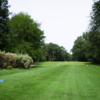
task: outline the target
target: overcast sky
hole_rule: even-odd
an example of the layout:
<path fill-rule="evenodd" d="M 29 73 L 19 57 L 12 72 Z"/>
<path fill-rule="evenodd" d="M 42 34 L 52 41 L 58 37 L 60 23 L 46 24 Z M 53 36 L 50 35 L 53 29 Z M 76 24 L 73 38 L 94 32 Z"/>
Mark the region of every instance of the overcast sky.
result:
<path fill-rule="evenodd" d="M 11 6 L 9 9 L 11 13 L 12 12 L 16 14 L 20 12 L 27 12 L 31 17 L 32 18 L 39 23 L 41 23 L 41 30 L 45 31 L 44 32 L 45 37 L 46 35 L 45 43 L 49 43 L 51 42 L 59 45 L 65 47 L 65 48 L 69 53 L 71 48 L 72 50 L 72 48 L 74 44 L 75 39 L 77 39 L 77 37 L 83 35 L 81 34 L 87 30 L 90 18 L 90 13 L 92 9 L 93 0 L 8 0 L 8 1 Z"/>

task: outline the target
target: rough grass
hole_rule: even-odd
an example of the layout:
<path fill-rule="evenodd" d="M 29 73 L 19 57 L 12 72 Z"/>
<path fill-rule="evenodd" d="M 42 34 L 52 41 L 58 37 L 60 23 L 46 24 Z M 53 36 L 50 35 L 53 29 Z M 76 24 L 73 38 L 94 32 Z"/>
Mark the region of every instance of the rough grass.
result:
<path fill-rule="evenodd" d="M 0 70 L 0 79 L 4 79 L 6 80 L 2 83 L 0 83 L 0 100 L 100 100 L 100 66 L 89 64 L 91 63 L 79 62 L 41 62 L 31 68 L 31 69 L 26 70 L 23 69 L 19 70 Z"/>

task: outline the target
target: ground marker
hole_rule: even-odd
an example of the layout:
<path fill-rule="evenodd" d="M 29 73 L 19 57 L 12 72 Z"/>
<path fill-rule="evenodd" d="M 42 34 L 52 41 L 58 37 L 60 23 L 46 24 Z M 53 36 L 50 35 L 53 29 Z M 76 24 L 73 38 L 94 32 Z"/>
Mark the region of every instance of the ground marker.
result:
<path fill-rule="evenodd" d="M 4 82 L 4 79 L 0 79 L 0 82 Z"/>

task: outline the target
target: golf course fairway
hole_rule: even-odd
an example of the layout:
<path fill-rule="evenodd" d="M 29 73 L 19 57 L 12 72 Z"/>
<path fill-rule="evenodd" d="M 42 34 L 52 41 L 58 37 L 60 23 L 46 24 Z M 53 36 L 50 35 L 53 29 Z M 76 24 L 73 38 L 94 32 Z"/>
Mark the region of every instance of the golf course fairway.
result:
<path fill-rule="evenodd" d="M 4 79 L 4 82 L 0 83 L 0 100 L 100 100 L 100 66 L 98 65 L 94 65 L 88 62 L 39 62 L 38 64 L 29 69 L 22 69 L 4 70 L 0 70 L 0 79 Z"/>

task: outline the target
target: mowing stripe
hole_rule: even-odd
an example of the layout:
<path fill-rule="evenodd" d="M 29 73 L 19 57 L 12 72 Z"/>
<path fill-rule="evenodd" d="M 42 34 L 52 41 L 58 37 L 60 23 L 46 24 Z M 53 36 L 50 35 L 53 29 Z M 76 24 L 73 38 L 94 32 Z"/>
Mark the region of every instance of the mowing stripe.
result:
<path fill-rule="evenodd" d="M 8 74 L 6 75 L 2 75 L 1 74 L 0 79 L 5 79 L 5 81 L 1 84 L 0 85 L 0 100 L 100 100 L 100 67 L 95 65 L 88 65 L 88 68 L 87 65 L 85 63 L 77 62 L 44 62 L 46 63 L 39 63 L 35 66 L 29 70 L 23 70 L 23 71 L 19 73 L 20 72 L 12 73 L 10 70 L 9 72 L 7 71 Z M 5 72 L 6 74 L 6 69 Z M 58 65 L 60 66 L 57 66 Z M 11 72 L 11 75 L 10 73 Z"/>

